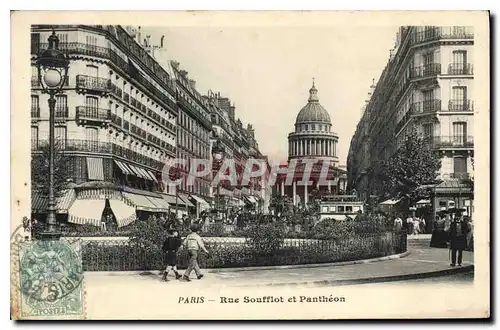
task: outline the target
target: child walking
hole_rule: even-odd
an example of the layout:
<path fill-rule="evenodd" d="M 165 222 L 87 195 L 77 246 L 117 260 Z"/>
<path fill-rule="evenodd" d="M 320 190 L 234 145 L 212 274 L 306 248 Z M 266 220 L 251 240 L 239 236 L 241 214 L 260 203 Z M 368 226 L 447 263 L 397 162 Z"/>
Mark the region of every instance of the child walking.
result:
<path fill-rule="evenodd" d="M 196 224 L 191 225 L 191 232 L 186 238 L 183 243 L 188 252 L 188 267 L 185 272 L 183 276 L 183 280 L 190 281 L 189 276 L 192 270 L 194 270 L 199 280 L 204 276 L 200 269 L 197 260 L 200 249 L 201 250 L 208 254 L 208 250 L 206 249 L 202 240 L 198 233 L 201 228 Z"/>
<path fill-rule="evenodd" d="M 167 237 L 163 245 L 163 251 L 165 252 L 166 260 L 166 268 L 163 274 L 162 281 L 168 281 L 167 275 L 172 269 L 177 279 L 182 278 L 177 269 L 177 252 L 180 247 L 182 242 L 179 236 L 177 231 L 173 230 L 167 230 Z"/>

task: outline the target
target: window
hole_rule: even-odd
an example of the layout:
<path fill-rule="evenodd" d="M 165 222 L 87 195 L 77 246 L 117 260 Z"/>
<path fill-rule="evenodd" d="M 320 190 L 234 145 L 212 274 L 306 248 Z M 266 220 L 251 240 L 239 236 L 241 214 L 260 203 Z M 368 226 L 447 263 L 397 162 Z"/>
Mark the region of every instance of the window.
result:
<path fill-rule="evenodd" d="M 311 126 L 311 130 L 314 131 L 315 130 L 315 126 L 313 123 Z"/>
<path fill-rule="evenodd" d="M 59 49 L 62 49 L 67 48 L 68 38 L 68 34 L 66 33 L 58 33 L 56 34 L 59 39 Z"/>
<path fill-rule="evenodd" d="M 346 206 L 345 209 L 346 212 L 353 212 L 353 210 L 352 206 Z"/>
<path fill-rule="evenodd" d="M 37 149 L 38 145 L 38 127 L 36 126 L 32 126 L 31 129 L 31 143 L 32 149 Z"/>
<path fill-rule="evenodd" d="M 86 68 L 87 70 L 87 75 L 91 77 L 99 77 L 99 71 L 97 66 L 89 65 L 88 64 Z"/>
<path fill-rule="evenodd" d="M 66 148 L 67 132 L 67 130 L 65 126 L 56 126 L 55 129 L 55 140 L 58 147 L 58 149 L 63 150 Z"/>
<path fill-rule="evenodd" d="M 464 50 L 456 50 L 458 51 L 453 51 L 452 55 L 453 59 L 453 62 L 451 62 L 455 64 L 464 65 L 466 62 L 467 64 L 467 52 Z"/>
<path fill-rule="evenodd" d="M 452 99 L 450 103 L 451 109 L 448 110 L 452 111 L 461 111 L 465 110 L 465 108 L 467 101 L 467 87 L 463 86 L 456 86 L 452 88 Z"/>
<path fill-rule="evenodd" d="M 67 110 L 67 96 L 65 95 L 56 95 L 56 101 L 55 114 L 56 118 L 64 118 L 68 117 Z"/>
<path fill-rule="evenodd" d="M 344 206 L 337 206 L 337 212 L 339 213 L 344 212 L 344 208 L 345 210 Z"/>
<path fill-rule="evenodd" d="M 465 122 L 454 122 L 453 125 L 453 143 L 456 144 L 462 145 L 465 143 L 467 134 L 467 127 Z"/>
<path fill-rule="evenodd" d="M 99 99 L 96 97 L 87 96 L 85 100 L 85 106 L 86 116 L 88 116 L 92 118 L 96 118 L 97 116 L 98 109 L 99 105 Z"/>
<path fill-rule="evenodd" d="M 86 138 L 89 152 L 90 151 L 98 151 L 98 129 L 96 128 L 95 128 L 90 127 L 86 128 Z"/>
<path fill-rule="evenodd" d="M 305 125 L 305 129 L 307 132 L 308 129 L 308 125 Z"/>
<path fill-rule="evenodd" d="M 423 124 L 423 129 L 424 137 L 430 139 L 432 139 L 434 131 L 434 125 L 431 123 L 427 123 L 429 124 Z"/>
<path fill-rule="evenodd" d="M 31 95 L 31 117 L 38 118 L 36 117 L 40 117 L 39 108 L 39 99 L 38 95 Z"/>
<path fill-rule="evenodd" d="M 466 158 L 461 156 L 456 156 L 458 157 L 454 157 L 454 173 L 455 177 L 460 177 L 467 173 L 467 162 Z"/>
<path fill-rule="evenodd" d="M 422 92 L 423 100 L 423 112 L 431 111 L 436 110 L 433 108 L 434 90 L 430 89 L 432 90 L 426 90 Z"/>
<path fill-rule="evenodd" d="M 432 52 L 428 52 L 430 53 L 423 54 L 423 63 L 425 66 L 429 66 L 433 64 L 434 62 L 434 53 Z"/>

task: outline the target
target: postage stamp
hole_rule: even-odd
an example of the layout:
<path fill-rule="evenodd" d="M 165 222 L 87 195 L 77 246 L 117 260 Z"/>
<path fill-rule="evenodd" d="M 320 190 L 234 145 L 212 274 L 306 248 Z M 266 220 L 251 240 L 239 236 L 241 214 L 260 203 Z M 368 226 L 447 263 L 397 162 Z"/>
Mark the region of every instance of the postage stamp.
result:
<path fill-rule="evenodd" d="M 43 319 L 52 318 L 63 319 L 61 318 L 76 319 L 84 318 L 84 303 L 83 276 L 80 245 L 78 240 L 73 241 L 63 240 L 57 241 L 27 240 L 18 244 L 18 282 L 19 288 L 18 303 L 19 311 L 18 315 L 21 319 L 32 318 L 39 318 Z"/>

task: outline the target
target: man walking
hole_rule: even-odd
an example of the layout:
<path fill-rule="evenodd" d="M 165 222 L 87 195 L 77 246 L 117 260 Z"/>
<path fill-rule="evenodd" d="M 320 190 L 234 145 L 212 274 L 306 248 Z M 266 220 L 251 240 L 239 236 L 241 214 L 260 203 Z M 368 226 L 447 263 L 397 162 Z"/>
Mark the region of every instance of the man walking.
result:
<path fill-rule="evenodd" d="M 453 218 L 449 228 L 450 242 L 451 258 L 451 262 L 450 266 L 454 267 L 458 261 L 458 266 L 462 266 L 462 256 L 463 250 L 465 250 L 467 246 L 467 238 L 468 228 L 460 214 L 456 214 Z M 458 258 L 456 257 L 458 253 Z"/>
<path fill-rule="evenodd" d="M 197 258 L 200 250 L 202 250 L 208 254 L 208 251 L 205 247 L 203 242 L 201 238 L 198 234 L 200 228 L 198 224 L 193 224 L 191 227 L 191 232 L 186 238 L 183 243 L 184 248 L 188 250 L 188 266 L 182 278 L 186 281 L 190 281 L 189 277 L 192 270 L 194 269 L 198 279 L 202 279 L 203 275 L 199 267 Z"/>

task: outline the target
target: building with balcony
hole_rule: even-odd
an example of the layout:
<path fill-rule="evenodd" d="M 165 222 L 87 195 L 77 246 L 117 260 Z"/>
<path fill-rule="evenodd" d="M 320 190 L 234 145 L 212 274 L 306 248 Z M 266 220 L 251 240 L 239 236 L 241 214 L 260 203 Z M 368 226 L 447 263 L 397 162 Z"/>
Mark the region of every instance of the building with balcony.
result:
<path fill-rule="evenodd" d="M 59 152 L 70 159 L 70 170 L 67 176 L 71 184 L 67 194 L 74 197 L 59 209 L 61 220 L 69 226 L 73 223 L 124 227 L 139 217 L 148 217 L 152 214 L 167 212 L 175 202 L 175 187 L 163 186 L 162 173 L 165 162 L 177 156 L 177 124 L 178 112 L 175 76 L 152 58 L 127 30 L 120 26 L 104 25 L 59 25 L 53 26 L 33 25 L 31 32 L 31 63 L 33 71 L 31 82 L 31 144 L 33 157 L 41 157 L 43 147 L 48 144 L 49 122 L 48 96 L 41 93 L 35 62 L 39 53 L 48 47 L 47 39 L 54 29 L 59 39 L 59 47 L 70 59 L 69 75 L 62 93 L 56 96 L 55 123 L 55 135 Z M 32 189 L 32 210 L 43 215 L 47 196 L 41 196 L 35 185 Z"/>
<path fill-rule="evenodd" d="M 217 143 L 224 148 L 224 158 L 234 160 L 237 180 L 236 184 L 231 184 L 230 180 L 223 180 L 218 187 L 212 187 L 212 194 L 216 203 L 216 207 L 220 208 L 224 206 L 223 212 L 230 214 L 246 208 L 258 213 L 267 213 L 270 196 L 270 190 L 265 181 L 267 179 L 260 177 L 250 178 L 249 183 L 244 185 L 242 181 L 247 161 L 252 158 L 262 160 L 266 167 L 268 165 L 267 158 L 261 154 L 258 144 L 255 137 L 255 133 L 252 125 L 248 124 L 244 127 L 242 121 L 235 117 L 235 107 L 227 97 L 221 97 L 220 93 L 214 93 L 210 90 L 205 97 L 209 104 L 209 108 L 211 113 L 211 120 L 213 129 L 212 134 L 212 145 Z M 214 172 L 219 171 L 215 167 Z M 255 167 L 253 171 L 258 170 Z"/>
<path fill-rule="evenodd" d="M 196 89 L 196 81 L 188 77 L 188 72 L 180 67 L 179 62 L 171 61 L 170 63 L 176 82 L 176 90 L 178 109 L 177 125 L 178 129 L 177 136 L 177 158 L 184 160 L 186 165 L 180 167 L 181 176 L 184 178 L 178 187 L 179 191 L 179 197 L 187 201 L 197 214 L 210 207 L 211 173 L 201 178 L 195 178 L 194 184 L 188 184 L 187 175 L 190 170 L 190 159 L 210 159 L 211 152 L 210 145 L 210 138 L 212 129 L 212 125 L 207 101 Z M 189 200 L 188 196 L 192 198 L 190 203 Z"/>
<path fill-rule="evenodd" d="M 319 102 L 318 92 L 313 80 L 313 84 L 309 91 L 308 103 L 300 110 L 296 118 L 295 129 L 288 136 L 288 159 L 289 165 L 288 170 L 293 177 L 292 186 L 286 185 L 286 173 L 277 177 L 276 188 L 281 194 L 290 198 L 295 206 L 307 206 L 311 194 L 329 195 L 344 194 L 346 183 L 345 171 L 339 168 L 337 145 L 339 138 L 332 128 L 332 124 L 329 113 Z M 306 174 L 307 168 L 305 160 L 311 160 L 315 161 L 310 174 L 310 184 L 305 185 L 299 183 Z M 329 181 L 328 185 L 323 185 L 320 179 L 323 167 L 327 169 L 325 178 Z M 296 168 L 290 166 L 291 161 L 296 161 Z"/>
<path fill-rule="evenodd" d="M 406 134 L 415 129 L 431 143 L 432 147 L 441 156 L 441 169 L 438 179 L 448 182 L 445 195 L 438 188 L 434 189 L 432 204 L 436 212 L 451 205 L 466 209 L 470 215 L 472 206 L 473 192 L 463 181 L 473 175 L 474 140 L 474 74 L 473 70 L 474 54 L 474 35 L 471 28 L 460 26 L 443 27 L 427 26 L 406 26 L 400 28 L 395 46 L 390 52 L 389 60 L 377 83 L 372 85 L 370 93 L 351 143 L 348 158 L 348 187 L 356 190 L 364 199 L 377 190 L 378 164 L 390 158 L 401 144 Z"/>

